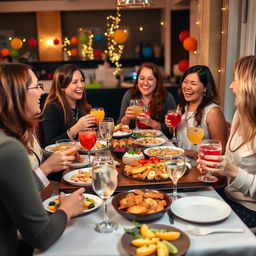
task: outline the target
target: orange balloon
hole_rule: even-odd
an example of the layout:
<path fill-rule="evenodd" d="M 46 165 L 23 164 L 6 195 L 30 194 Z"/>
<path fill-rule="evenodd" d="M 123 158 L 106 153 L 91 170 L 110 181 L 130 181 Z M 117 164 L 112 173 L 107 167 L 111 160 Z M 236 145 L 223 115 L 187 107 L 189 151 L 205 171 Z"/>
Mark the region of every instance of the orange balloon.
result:
<path fill-rule="evenodd" d="M 197 41 L 196 39 L 192 37 L 190 37 L 186 38 L 183 42 L 183 46 L 185 50 L 190 51 L 195 51 L 197 48 Z"/>
<path fill-rule="evenodd" d="M 11 47 L 16 50 L 20 49 L 22 47 L 23 43 L 21 39 L 19 38 L 15 38 L 11 40 Z"/>
<path fill-rule="evenodd" d="M 10 54 L 10 53 L 9 49 L 5 48 L 4 47 L 1 51 L 1 56 L 4 57 L 11 55 Z"/>
<path fill-rule="evenodd" d="M 78 43 L 78 38 L 74 36 L 73 36 L 70 41 L 72 45 L 73 44 L 74 45 Z"/>
<path fill-rule="evenodd" d="M 74 48 L 72 49 L 71 49 L 70 53 L 71 51 L 71 56 L 77 56 L 78 54 L 78 50 Z"/>
<path fill-rule="evenodd" d="M 128 37 L 128 33 L 123 30 L 119 29 L 115 31 L 114 34 L 113 38 L 116 42 L 120 44 L 124 43 L 127 39 Z"/>

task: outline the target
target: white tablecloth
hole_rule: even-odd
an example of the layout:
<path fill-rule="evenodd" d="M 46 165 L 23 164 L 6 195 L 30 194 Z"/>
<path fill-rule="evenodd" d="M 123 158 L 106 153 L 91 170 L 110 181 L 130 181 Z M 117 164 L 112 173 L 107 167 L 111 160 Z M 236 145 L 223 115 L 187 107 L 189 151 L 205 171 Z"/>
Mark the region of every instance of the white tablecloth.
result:
<path fill-rule="evenodd" d="M 123 249 L 120 241 L 126 227 L 134 227 L 131 221 L 125 219 L 116 212 L 112 206 L 110 198 L 108 210 L 110 219 L 119 224 L 119 228 L 115 233 L 107 234 L 101 234 L 94 231 L 95 224 L 101 222 L 103 219 L 103 206 L 96 211 L 88 215 L 72 219 L 71 222 L 60 239 L 50 248 L 44 252 L 35 251 L 34 255 L 55 256 L 101 256 L 128 255 Z M 244 233 L 217 233 L 206 236 L 198 236 L 188 235 L 190 239 L 190 247 L 186 255 L 204 256 L 215 255 L 231 255 L 256 256 L 256 237 L 243 223 L 233 211 L 232 211 L 231 215 L 222 222 L 206 225 L 208 227 L 223 227 L 235 227 L 244 229 Z M 181 193 L 182 197 L 189 196 L 208 196 L 216 198 L 220 198 L 218 194 L 211 188 L 206 188 L 206 189 L 194 192 L 189 192 Z M 173 226 L 186 232 L 187 228 L 187 224 L 192 224 L 175 217 Z M 159 224 L 171 225 L 168 218 L 167 213 L 163 217 L 153 222 Z M 200 224 L 196 224 L 196 226 L 200 226 Z"/>

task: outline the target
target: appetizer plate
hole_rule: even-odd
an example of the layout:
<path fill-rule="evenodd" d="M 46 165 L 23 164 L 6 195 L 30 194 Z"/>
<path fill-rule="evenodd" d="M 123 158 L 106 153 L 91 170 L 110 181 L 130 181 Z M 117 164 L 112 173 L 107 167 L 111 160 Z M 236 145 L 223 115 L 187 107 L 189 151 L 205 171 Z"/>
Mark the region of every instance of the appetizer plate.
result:
<path fill-rule="evenodd" d="M 133 132 L 132 131 L 128 132 L 124 132 L 118 131 L 113 134 L 113 138 L 118 138 L 116 139 L 121 138 L 125 138 L 131 136 Z"/>
<path fill-rule="evenodd" d="M 153 139 L 159 141 L 156 143 L 150 143 L 150 140 L 149 143 L 144 140 L 149 140 L 150 137 L 146 137 L 144 138 L 136 139 L 136 143 L 143 147 L 154 147 L 162 145 L 166 142 L 166 140 L 162 138 L 154 138 L 153 136 Z"/>
<path fill-rule="evenodd" d="M 171 205 L 171 209 L 174 214 L 182 219 L 193 222 L 200 223 L 210 223 L 220 221 L 226 219 L 231 213 L 231 209 L 229 205 L 223 201 L 215 198 L 209 197 L 195 196 L 190 197 L 186 197 L 175 200 Z"/>
<path fill-rule="evenodd" d="M 178 248 L 178 253 L 174 255 L 177 256 L 186 255 L 184 254 L 188 251 L 190 244 L 190 240 L 188 236 L 182 231 L 181 230 L 174 227 L 165 225 L 157 224 L 150 224 L 149 226 L 150 228 L 161 229 L 165 229 L 169 232 L 180 232 L 181 234 L 180 238 L 178 238 L 177 240 L 169 241 Z M 136 248 L 139 248 L 132 245 L 131 246 L 131 241 L 134 239 L 132 235 L 127 233 L 126 233 L 122 236 L 121 241 L 122 246 L 129 256 L 130 255 L 135 256 L 136 254 Z M 156 256 L 156 253 L 152 254 L 149 255 L 153 256 Z M 133 229 L 137 230 L 136 228 Z"/>
<path fill-rule="evenodd" d="M 81 161 L 83 162 L 79 162 L 75 160 L 71 163 L 70 167 L 73 168 L 81 168 L 87 166 L 89 164 L 89 160 L 88 155 L 80 155 Z M 92 156 L 90 156 L 90 159 L 92 163 L 94 157 Z"/>
<path fill-rule="evenodd" d="M 165 159 L 166 157 L 178 155 L 185 153 L 183 152 L 185 151 L 181 148 L 169 146 L 162 146 L 158 147 L 155 147 L 147 149 L 144 150 L 144 154 L 148 156 L 153 156 L 153 155 L 157 156 L 160 159 Z"/>
<path fill-rule="evenodd" d="M 90 153 L 95 153 L 99 151 L 103 150 L 107 148 L 107 144 L 106 141 L 101 140 L 97 140 L 95 145 L 97 145 L 101 147 L 99 149 L 99 147 L 96 149 L 95 150 L 95 146 L 90 150 Z M 79 148 L 79 152 L 82 153 L 87 153 L 87 151 L 81 146 L 80 142 L 77 142 L 77 144 Z"/>
<path fill-rule="evenodd" d="M 77 169 L 67 173 L 63 176 L 63 179 L 70 184 L 77 186 L 87 186 L 92 184 L 91 179 L 90 181 L 84 182 L 79 181 L 77 182 L 71 179 L 72 176 L 78 174 L 79 171 L 87 172 L 92 170 L 92 169 L 90 166 L 89 168 L 85 168 Z"/>
<path fill-rule="evenodd" d="M 143 130 L 139 130 L 133 131 L 133 133 L 132 137 L 136 138 L 139 139 L 137 138 L 150 137 L 157 137 L 162 135 L 162 132 L 160 130 L 146 129 L 141 129 Z"/>
<path fill-rule="evenodd" d="M 95 210 L 101 206 L 103 202 L 101 198 L 95 195 L 85 193 L 82 195 L 86 198 L 87 196 L 89 199 L 93 199 L 95 203 L 95 206 L 93 208 L 84 210 L 82 214 L 91 212 Z M 59 195 L 54 195 L 56 196 L 53 196 L 47 199 L 43 202 L 43 206 L 45 210 L 51 213 L 55 212 L 53 211 L 48 209 L 49 204 L 52 200 L 53 201 L 59 197 Z"/>

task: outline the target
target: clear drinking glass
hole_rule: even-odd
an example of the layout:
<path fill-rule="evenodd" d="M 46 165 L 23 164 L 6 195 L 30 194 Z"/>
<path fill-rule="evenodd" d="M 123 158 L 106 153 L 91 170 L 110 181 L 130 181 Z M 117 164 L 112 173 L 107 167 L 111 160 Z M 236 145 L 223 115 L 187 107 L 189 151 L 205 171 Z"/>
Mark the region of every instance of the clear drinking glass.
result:
<path fill-rule="evenodd" d="M 178 140 L 177 142 L 176 131 L 176 126 L 181 122 L 182 114 L 180 110 L 176 109 L 169 109 L 167 115 L 167 119 L 170 121 L 171 125 L 172 129 L 173 127 L 173 139 L 172 137 L 171 142 L 175 145 L 177 145 Z"/>
<path fill-rule="evenodd" d="M 99 127 L 99 132 L 101 136 L 105 141 L 106 139 L 107 145 L 107 150 L 109 146 L 109 142 L 113 135 L 115 126 L 113 118 L 105 117 L 101 122 L 100 120 Z"/>
<path fill-rule="evenodd" d="M 68 149 L 74 147 L 76 147 L 76 143 L 75 140 L 67 139 L 60 139 L 55 142 L 55 151 L 63 150 Z M 75 155 L 77 151 L 74 151 L 70 153 L 69 156 L 73 156 Z"/>
<path fill-rule="evenodd" d="M 79 137 L 79 141 L 81 145 L 87 152 L 88 153 L 89 165 L 91 164 L 90 157 L 90 150 L 92 149 L 96 142 L 97 138 L 97 136 L 95 128 L 87 128 L 81 131 L 80 130 L 78 137 Z"/>
<path fill-rule="evenodd" d="M 193 145 L 193 158 L 191 164 L 192 166 L 196 166 L 197 165 L 196 160 L 196 145 L 203 139 L 204 133 L 204 129 L 199 127 L 187 127 L 186 134 L 188 139 Z"/>
<path fill-rule="evenodd" d="M 95 230 L 100 233 L 110 233 L 114 231 L 118 228 L 118 224 L 110 222 L 107 211 L 107 201 L 109 197 L 113 194 L 117 186 L 117 173 L 115 167 L 114 162 L 112 157 L 107 155 L 98 155 L 100 156 L 95 156 L 92 165 L 92 185 L 94 190 L 96 194 L 102 198 L 104 203 L 104 218 L 103 222 L 99 223 L 95 226 Z"/>
<path fill-rule="evenodd" d="M 165 159 L 165 168 L 168 175 L 172 181 L 173 183 L 173 190 L 172 199 L 173 201 L 179 198 L 181 196 L 178 196 L 177 187 L 178 180 L 183 176 L 186 170 L 186 162 L 185 155 L 183 154 L 179 155 L 173 156 L 168 157 L 168 159 Z"/>
<path fill-rule="evenodd" d="M 222 151 L 222 146 L 220 140 L 212 139 L 205 139 L 200 142 L 198 146 L 198 155 L 200 159 L 212 162 L 216 162 L 213 160 L 205 159 L 205 155 L 221 155 Z M 208 182 L 210 183 L 215 182 L 219 179 L 217 177 L 213 176 L 212 176 L 210 172 L 206 172 L 206 174 L 198 177 L 199 180 L 203 182 Z"/>
<path fill-rule="evenodd" d="M 137 117 L 139 114 L 143 112 L 142 103 L 142 101 L 138 99 L 131 99 L 130 102 L 131 103 L 128 105 L 133 107 L 135 122 L 135 130 L 138 130 Z"/>

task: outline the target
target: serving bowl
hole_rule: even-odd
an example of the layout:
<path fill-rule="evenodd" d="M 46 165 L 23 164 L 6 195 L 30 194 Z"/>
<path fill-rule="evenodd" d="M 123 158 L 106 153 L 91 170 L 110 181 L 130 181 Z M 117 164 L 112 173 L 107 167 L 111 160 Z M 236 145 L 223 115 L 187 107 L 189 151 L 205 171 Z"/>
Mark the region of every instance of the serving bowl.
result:
<path fill-rule="evenodd" d="M 126 197 L 129 193 L 132 193 L 136 190 L 125 191 L 127 192 L 122 192 L 116 195 L 112 200 L 112 204 L 114 208 L 120 215 L 129 220 L 133 221 L 135 220 L 136 221 L 145 222 L 154 220 L 159 218 L 163 216 L 164 214 L 169 208 L 171 204 L 171 198 L 165 193 L 160 191 L 149 189 L 141 189 L 142 192 L 147 193 L 159 193 L 163 194 L 166 204 L 163 210 L 152 213 L 139 213 L 139 214 L 127 212 L 127 210 L 125 209 L 119 209 L 120 204 L 120 200 L 121 200 Z"/>

